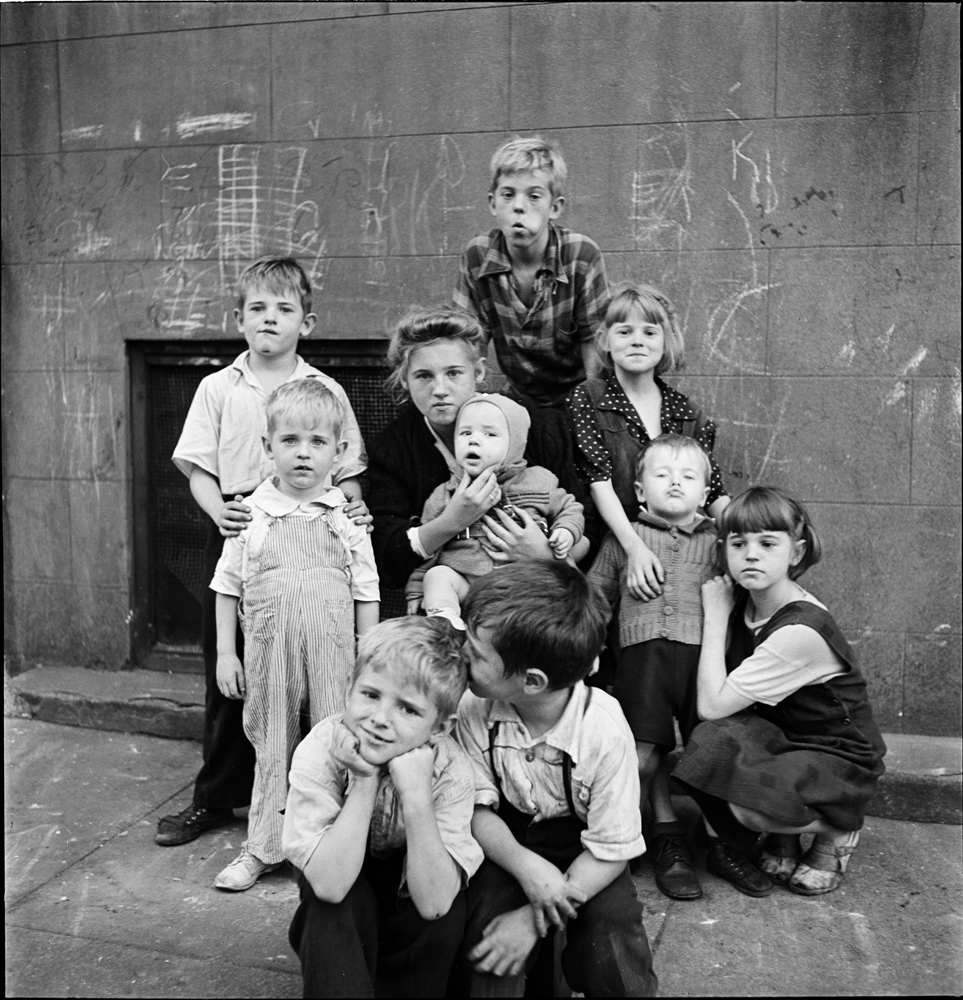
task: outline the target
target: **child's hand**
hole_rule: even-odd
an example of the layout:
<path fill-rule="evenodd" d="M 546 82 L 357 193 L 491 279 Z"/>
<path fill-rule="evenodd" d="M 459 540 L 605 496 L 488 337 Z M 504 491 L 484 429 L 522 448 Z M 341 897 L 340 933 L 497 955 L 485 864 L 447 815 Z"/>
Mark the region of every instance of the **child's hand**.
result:
<path fill-rule="evenodd" d="M 546 937 L 549 923 L 558 928 L 563 928 L 566 920 L 576 917 L 576 907 L 586 901 L 586 893 L 572 883 L 558 867 L 537 855 L 533 854 L 526 858 L 525 869 L 519 876 L 519 883 L 534 910 L 533 914 L 537 932 L 540 937 Z"/>
<path fill-rule="evenodd" d="M 218 688 L 225 697 L 236 700 L 243 699 L 246 693 L 246 687 L 243 666 L 236 654 L 224 653 L 219 653 L 217 657 L 216 672 L 216 680 Z"/>
<path fill-rule="evenodd" d="M 432 781 L 434 761 L 434 751 L 430 745 L 426 744 L 392 758 L 388 763 L 388 769 L 395 788 L 403 804 L 408 800 L 415 797 L 427 798 L 430 803 L 432 799 Z"/>
<path fill-rule="evenodd" d="M 338 724 L 332 744 L 332 756 L 336 763 L 347 770 L 357 778 L 368 778 L 379 774 L 380 768 L 376 765 L 372 765 L 361 756 L 359 739 L 342 723 Z"/>
<path fill-rule="evenodd" d="M 645 601 L 658 597 L 662 592 L 661 584 L 664 582 L 665 576 L 661 562 L 649 548 L 641 542 L 627 551 L 627 584 L 630 594 L 637 599 Z"/>
<path fill-rule="evenodd" d="M 408 615 L 417 615 L 423 606 L 423 597 L 420 595 L 411 595 L 406 597 L 406 606 Z"/>
<path fill-rule="evenodd" d="M 243 503 L 243 495 L 236 495 L 234 500 L 226 502 L 221 509 L 217 522 L 220 534 L 225 537 L 234 537 L 247 528 L 247 523 L 251 521 L 250 507 Z"/>
<path fill-rule="evenodd" d="M 363 499 L 353 499 L 349 497 L 349 501 L 345 509 L 345 513 L 354 524 L 366 526 L 369 533 L 373 532 L 373 518 L 368 509 Z"/>
<path fill-rule="evenodd" d="M 704 614 L 706 618 L 712 617 L 727 620 L 735 606 L 735 597 L 733 583 L 730 577 L 726 576 L 717 576 L 702 585 L 702 597 Z"/>
<path fill-rule="evenodd" d="M 556 528 L 551 533 L 549 537 L 549 543 L 552 548 L 556 559 L 563 560 L 567 558 L 575 542 L 574 534 L 569 530 L 565 528 Z"/>
<path fill-rule="evenodd" d="M 501 976 L 517 976 L 524 970 L 525 962 L 538 940 L 532 907 L 527 906 L 498 916 L 486 926 L 482 939 L 468 956 L 476 971 Z"/>

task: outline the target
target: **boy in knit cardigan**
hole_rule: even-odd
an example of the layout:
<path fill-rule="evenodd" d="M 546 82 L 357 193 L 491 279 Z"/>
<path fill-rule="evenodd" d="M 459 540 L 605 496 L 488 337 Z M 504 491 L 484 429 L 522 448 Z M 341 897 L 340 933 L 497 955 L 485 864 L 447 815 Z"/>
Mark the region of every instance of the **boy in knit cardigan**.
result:
<path fill-rule="evenodd" d="M 709 493 L 712 466 L 708 454 L 694 438 L 669 433 L 652 440 L 640 454 L 636 469 L 636 488 L 641 507 L 634 529 L 660 560 L 667 575 L 661 596 L 646 602 L 633 597 L 627 588 L 625 552 L 612 533 L 605 538 L 589 576 L 614 608 L 618 605 L 619 647 L 615 692 L 635 737 L 639 763 L 642 803 L 648 796 L 655 818 L 649 839 L 658 888 L 673 899 L 696 899 L 703 895 L 684 840 L 685 826 L 677 818 L 671 802 L 667 756 L 676 744 L 673 718 L 677 719 L 683 743 L 700 720 L 696 708 L 696 680 L 702 637 L 702 584 L 713 577 L 716 534 L 713 520 L 698 513 Z"/>

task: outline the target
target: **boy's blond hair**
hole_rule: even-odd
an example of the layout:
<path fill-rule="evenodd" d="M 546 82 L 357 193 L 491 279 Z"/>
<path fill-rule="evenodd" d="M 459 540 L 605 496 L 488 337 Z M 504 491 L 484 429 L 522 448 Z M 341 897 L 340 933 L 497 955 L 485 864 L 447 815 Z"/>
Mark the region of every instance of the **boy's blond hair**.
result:
<path fill-rule="evenodd" d="M 492 179 L 490 189 L 490 194 L 496 190 L 501 175 L 542 169 L 550 175 L 550 186 L 553 199 L 561 196 L 564 183 L 567 177 L 567 166 L 558 147 L 554 142 L 535 136 L 525 138 L 516 136 L 498 148 L 492 157 L 491 164 Z"/>
<path fill-rule="evenodd" d="M 341 440 L 344 417 L 342 404 L 330 389 L 317 378 L 305 378 L 281 384 L 267 399 L 266 410 L 268 435 L 273 434 L 278 422 L 285 418 L 295 417 L 306 427 L 327 427 L 336 439 Z"/>
<path fill-rule="evenodd" d="M 243 310 L 247 295 L 252 288 L 262 287 L 277 295 L 293 291 L 298 297 L 305 315 L 312 313 L 312 293 L 310 281 L 301 265 L 295 259 L 270 256 L 265 256 L 252 263 L 242 273 L 237 284 L 237 308 Z"/>
<path fill-rule="evenodd" d="M 407 616 L 386 620 L 366 631 L 358 640 L 357 657 L 351 681 L 352 687 L 364 670 L 370 669 L 376 672 L 390 672 L 393 676 L 413 685 L 437 707 L 439 721 L 445 720 L 455 713 L 467 685 L 467 669 L 463 654 L 463 642 L 445 619 Z"/>
<path fill-rule="evenodd" d="M 650 440 L 643 448 L 636 461 L 636 469 L 635 473 L 637 485 L 641 483 L 643 472 L 651 452 L 659 448 L 667 449 L 675 454 L 689 452 L 698 457 L 702 464 L 704 475 L 704 486 L 711 486 L 712 470 L 711 458 L 706 450 L 699 441 L 694 438 L 679 434 L 667 433 Z"/>

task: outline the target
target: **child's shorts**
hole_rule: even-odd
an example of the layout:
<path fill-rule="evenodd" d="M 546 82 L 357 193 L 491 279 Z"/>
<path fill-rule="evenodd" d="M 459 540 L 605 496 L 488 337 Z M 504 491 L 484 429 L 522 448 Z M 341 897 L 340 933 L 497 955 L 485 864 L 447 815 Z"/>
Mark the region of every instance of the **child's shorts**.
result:
<path fill-rule="evenodd" d="M 675 749 L 676 739 L 673 718 L 677 719 L 684 744 L 699 721 L 697 710 L 697 673 L 701 646 L 664 639 L 655 639 L 625 647 L 620 653 L 614 690 L 636 740 L 657 745 L 667 751 Z"/>

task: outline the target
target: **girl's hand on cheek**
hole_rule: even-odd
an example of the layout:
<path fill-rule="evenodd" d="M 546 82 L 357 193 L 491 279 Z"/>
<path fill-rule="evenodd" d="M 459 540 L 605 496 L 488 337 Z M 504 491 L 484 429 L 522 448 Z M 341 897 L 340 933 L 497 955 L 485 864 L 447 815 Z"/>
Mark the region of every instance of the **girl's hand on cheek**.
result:
<path fill-rule="evenodd" d="M 707 618 L 711 617 L 715 619 L 727 619 L 735 606 L 735 598 L 733 582 L 729 576 L 717 576 L 702 585 L 702 596 L 704 613 Z"/>

